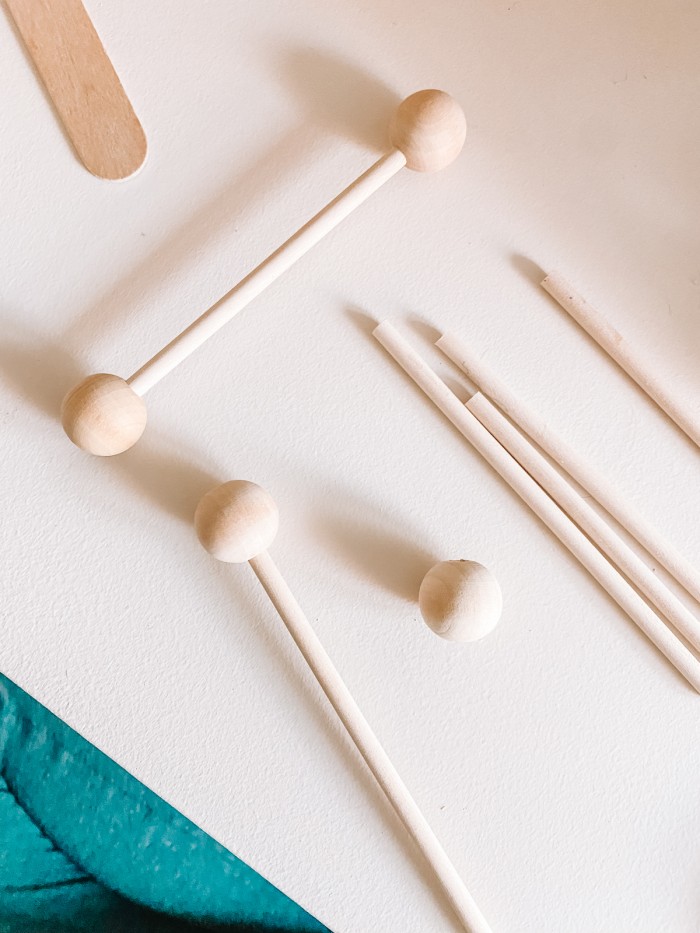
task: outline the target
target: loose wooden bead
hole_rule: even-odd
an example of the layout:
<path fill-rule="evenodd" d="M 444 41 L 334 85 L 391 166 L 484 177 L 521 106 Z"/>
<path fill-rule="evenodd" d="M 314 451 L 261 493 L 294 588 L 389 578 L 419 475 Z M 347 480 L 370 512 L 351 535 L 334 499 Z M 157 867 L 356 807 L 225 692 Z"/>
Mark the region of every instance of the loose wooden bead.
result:
<path fill-rule="evenodd" d="M 72 442 L 82 449 L 98 456 L 111 456 L 129 449 L 141 436 L 146 426 L 147 412 L 144 402 L 125 380 L 115 375 L 101 373 L 91 375 L 76 386 L 65 396 L 61 409 L 61 419 L 64 430 Z"/>
<path fill-rule="evenodd" d="M 456 159 L 463 147 L 466 136 L 466 120 L 463 110 L 451 96 L 441 90 L 424 90 L 412 94 L 401 102 L 393 121 L 391 131 L 391 143 L 405 155 L 407 168 L 423 172 L 434 172 L 444 168 Z"/>
<path fill-rule="evenodd" d="M 195 527 L 198 538 L 207 551 L 223 562 L 244 563 L 266 551 L 276 536 L 279 524 L 279 513 L 276 503 L 266 491 L 255 483 L 241 480 L 235 480 L 223 484 L 213 489 L 201 499 L 195 513 Z"/>
<path fill-rule="evenodd" d="M 491 572 L 481 564 L 467 560 L 452 560 L 436 564 L 426 575 L 421 584 L 419 594 L 419 607 L 426 623 L 439 637 L 458 642 L 468 642 L 478 640 L 491 632 L 499 620 L 502 609 L 502 597 L 499 584 Z"/>

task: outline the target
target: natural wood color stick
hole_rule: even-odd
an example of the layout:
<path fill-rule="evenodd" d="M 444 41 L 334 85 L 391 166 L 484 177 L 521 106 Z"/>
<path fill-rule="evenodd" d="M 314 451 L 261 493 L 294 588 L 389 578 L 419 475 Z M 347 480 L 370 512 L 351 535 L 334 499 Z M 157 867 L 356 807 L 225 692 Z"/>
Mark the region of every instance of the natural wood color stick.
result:
<path fill-rule="evenodd" d="M 373 193 L 404 167 L 421 172 L 434 172 L 446 167 L 457 157 L 463 146 L 466 134 L 465 116 L 459 104 L 446 93 L 438 90 L 424 90 L 412 94 L 401 103 L 391 124 L 391 150 L 318 213 L 206 312 L 198 318 L 127 380 L 114 376 L 107 382 L 103 373 L 90 376 L 67 394 L 62 405 L 62 423 L 68 437 L 78 446 L 96 455 L 113 455 L 129 449 L 140 437 L 147 421 L 144 416 L 140 429 L 134 420 L 119 415 L 120 405 L 132 410 L 137 407 L 132 396 L 142 396 L 263 291 Z"/>
<path fill-rule="evenodd" d="M 630 617 L 659 650 L 696 690 L 700 693 L 700 662 L 562 510 L 459 400 L 391 324 L 383 322 L 373 332 L 375 337 L 436 406 L 508 484 Z"/>
<path fill-rule="evenodd" d="M 238 480 L 222 484 L 205 495 L 198 505 L 195 516 L 195 526 L 200 542 L 216 559 L 233 563 L 249 562 L 299 650 L 367 765 L 408 832 L 433 870 L 457 916 L 468 933 L 490 933 L 490 928 L 459 875 L 403 782 L 326 652 L 267 550 L 277 534 L 279 517 L 276 503 L 265 490 L 253 483 Z"/>
<path fill-rule="evenodd" d="M 477 392 L 465 405 L 499 442 L 629 580 L 659 611 L 694 648 L 700 650 L 700 624 L 696 618 L 595 510 L 573 488 L 536 449 L 481 392 Z"/>
<path fill-rule="evenodd" d="M 147 145 L 145 134 L 110 60 L 106 53 L 81 0 L 4 0 L 80 160 L 91 173 L 104 179 L 123 179 L 135 173 L 146 159 Z"/>
<path fill-rule="evenodd" d="M 126 381 L 137 394 L 142 396 L 249 304 L 385 183 L 406 165 L 405 156 L 397 149 L 380 159 L 312 218 L 232 289 L 130 377 Z"/>
<path fill-rule="evenodd" d="M 647 551 L 650 556 L 670 573 L 696 601 L 700 602 L 700 572 L 688 560 L 624 499 L 603 475 L 586 462 L 550 428 L 546 422 L 517 396 L 510 389 L 472 349 L 454 334 L 446 333 L 435 343 L 459 368 L 555 462 L 577 483 L 584 489 Z"/>
<path fill-rule="evenodd" d="M 268 553 L 264 552 L 250 560 L 250 564 L 302 655 L 374 777 L 408 832 L 434 872 L 464 929 L 473 933 L 489 933 L 490 927 L 421 811 L 418 807 L 325 651 L 307 619 Z"/>
<path fill-rule="evenodd" d="M 570 285 L 558 272 L 551 272 L 542 280 L 541 285 L 550 295 L 599 345 L 676 424 L 696 445 L 700 447 L 700 420 L 697 413 L 690 412 L 676 396 L 652 373 L 649 365 L 615 328 L 579 294 Z"/>

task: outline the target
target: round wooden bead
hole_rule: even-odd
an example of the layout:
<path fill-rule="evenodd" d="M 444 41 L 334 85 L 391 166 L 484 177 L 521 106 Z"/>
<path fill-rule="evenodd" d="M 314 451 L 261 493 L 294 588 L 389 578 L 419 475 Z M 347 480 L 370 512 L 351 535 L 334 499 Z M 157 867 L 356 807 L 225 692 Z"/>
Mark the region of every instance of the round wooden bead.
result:
<path fill-rule="evenodd" d="M 459 642 L 476 641 L 491 632 L 499 620 L 502 609 L 502 596 L 499 584 L 491 572 L 485 567 L 477 562 L 465 560 L 452 560 L 436 564 L 425 576 L 420 586 L 419 603 L 421 613 L 427 625 L 442 638 Z"/>
<path fill-rule="evenodd" d="M 225 483 L 208 492 L 200 501 L 195 512 L 195 527 L 197 535 L 204 548 L 221 561 L 233 563 L 242 563 L 250 560 L 268 548 L 276 536 L 279 524 L 279 515 L 277 505 L 269 494 L 263 488 L 252 482 L 237 480 Z"/>
<path fill-rule="evenodd" d="M 88 377 L 72 389 L 64 398 L 61 409 L 61 419 L 64 430 L 71 441 L 83 450 L 99 456 L 110 456 L 121 453 L 133 446 L 143 433 L 147 419 L 147 409 L 141 397 L 121 378 L 115 375 L 100 373 Z"/>
<path fill-rule="evenodd" d="M 466 120 L 463 110 L 451 96 L 441 90 L 424 90 L 412 94 L 401 103 L 394 118 L 391 129 L 391 141 L 393 146 L 404 154 L 408 169 L 425 172 L 435 172 L 449 165 L 461 153 L 466 137 Z"/>

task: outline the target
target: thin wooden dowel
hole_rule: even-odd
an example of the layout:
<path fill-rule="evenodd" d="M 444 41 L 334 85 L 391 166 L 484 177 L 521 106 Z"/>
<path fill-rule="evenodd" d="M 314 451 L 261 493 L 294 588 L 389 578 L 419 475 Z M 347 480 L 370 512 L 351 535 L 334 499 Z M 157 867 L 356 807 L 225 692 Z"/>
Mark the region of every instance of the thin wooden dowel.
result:
<path fill-rule="evenodd" d="M 603 475 L 580 457 L 577 452 L 559 437 L 544 420 L 517 396 L 512 391 L 472 349 L 454 334 L 446 333 L 435 344 L 507 415 L 555 462 L 578 484 L 601 505 L 614 520 L 646 550 L 648 554 L 674 578 L 696 601 L 700 602 L 700 572 L 688 560 L 624 499 Z"/>
<path fill-rule="evenodd" d="M 337 671 L 291 591 L 268 553 L 264 551 L 248 561 L 277 611 L 302 655 L 370 770 L 413 840 L 433 870 L 458 918 L 469 933 L 490 933 L 489 926 L 451 861 L 406 787 Z"/>
<path fill-rule="evenodd" d="M 691 413 L 659 378 L 653 375 L 650 366 L 616 329 L 580 295 L 570 285 L 558 272 L 551 272 L 542 280 L 541 285 L 550 295 L 666 414 L 700 448 L 700 419 L 697 412 Z"/>
<path fill-rule="evenodd" d="M 402 151 L 394 150 L 381 158 L 303 226 L 231 290 L 169 343 L 126 381 L 138 395 L 143 395 L 180 363 L 184 360 L 274 282 L 328 233 L 406 165 L 406 159 Z"/>
<path fill-rule="evenodd" d="M 390 323 L 384 321 L 374 331 L 374 336 L 436 406 L 532 510 L 591 575 L 608 593 L 697 692 L 700 692 L 700 662 L 628 582 L 548 495 L 459 400 Z"/>
<path fill-rule="evenodd" d="M 694 648 L 700 650 L 700 624 L 696 618 L 610 526 L 573 488 L 535 448 L 482 393 L 478 391 L 466 404 L 469 409 L 499 442 L 630 581 L 659 611 Z"/>

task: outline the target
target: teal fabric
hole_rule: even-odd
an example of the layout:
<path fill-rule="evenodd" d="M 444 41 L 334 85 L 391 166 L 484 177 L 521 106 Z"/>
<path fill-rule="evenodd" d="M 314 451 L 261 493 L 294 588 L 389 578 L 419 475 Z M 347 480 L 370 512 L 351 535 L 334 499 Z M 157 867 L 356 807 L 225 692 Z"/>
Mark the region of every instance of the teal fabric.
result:
<path fill-rule="evenodd" d="M 329 933 L 328 929 L 103 754 L 0 674 L 0 933 L 80 930 L 126 932 L 181 930 L 214 926 L 234 931 L 269 931 L 295 933 Z"/>

